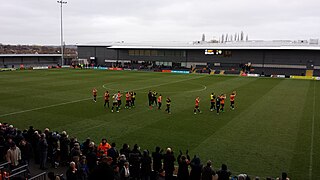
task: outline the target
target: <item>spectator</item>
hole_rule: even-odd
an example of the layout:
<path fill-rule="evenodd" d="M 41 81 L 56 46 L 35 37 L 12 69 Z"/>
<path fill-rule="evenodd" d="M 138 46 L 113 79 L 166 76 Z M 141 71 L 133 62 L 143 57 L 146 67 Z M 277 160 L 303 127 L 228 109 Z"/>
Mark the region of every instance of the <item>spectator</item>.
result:
<path fill-rule="evenodd" d="M 140 175 L 141 156 L 140 147 L 136 144 L 135 144 L 133 149 L 129 155 L 129 163 L 131 164 L 130 173 L 132 178 L 135 179 L 139 179 Z"/>
<path fill-rule="evenodd" d="M 47 175 L 49 179 L 50 180 L 60 180 L 60 176 L 54 174 L 54 172 L 49 172 Z"/>
<path fill-rule="evenodd" d="M 184 155 L 183 156 L 181 150 L 180 153 L 178 157 L 177 158 L 178 164 L 179 164 L 177 177 L 178 179 L 179 180 L 188 180 L 189 178 L 189 172 L 188 167 L 190 162 L 190 158 L 188 154 Z"/>
<path fill-rule="evenodd" d="M 19 161 L 21 160 L 21 152 L 19 148 L 14 144 L 16 143 L 12 143 L 10 148 L 7 152 L 6 159 L 7 157 L 7 162 L 10 163 L 10 168 L 11 170 L 15 168 L 19 165 Z"/>
<path fill-rule="evenodd" d="M 157 174 L 161 168 L 162 170 L 162 161 L 163 157 L 162 150 L 160 150 L 160 147 L 156 147 L 155 152 L 152 153 L 153 161 L 153 169 Z"/>
<path fill-rule="evenodd" d="M 80 145 L 77 141 L 75 144 L 74 142 L 74 147 L 71 149 L 70 154 L 71 159 L 72 158 L 76 156 L 80 157 L 82 154 L 81 150 L 80 149 Z"/>
<path fill-rule="evenodd" d="M 120 175 L 119 166 L 118 165 L 114 165 L 113 167 L 114 173 L 114 180 L 120 180 L 121 179 Z"/>
<path fill-rule="evenodd" d="M 173 177 L 173 173 L 175 169 L 174 167 L 174 163 L 176 159 L 175 159 L 173 151 L 172 152 L 171 148 L 167 148 L 166 154 L 164 156 L 163 160 L 164 166 L 163 164 L 165 173 L 166 180 L 171 180 Z"/>
<path fill-rule="evenodd" d="M 116 150 L 116 145 L 117 144 L 113 143 L 111 144 L 111 148 L 107 150 L 107 152 L 108 156 L 112 158 L 113 160 L 113 164 L 117 164 L 117 160 L 119 156 L 119 153 L 117 149 Z"/>
<path fill-rule="evenodd" d="M 79 173 L 79 180 L 87 180 L 88 178 L 89 173 L 89 169 L 87 165 L 86 156 L 82 156 L 81 159 L 81 161 L 80 161 L 78 169 Z"/>
<path fill-rule="evenodd" d="M 162 168 L 161 170 L 160 168 L 159 173 L 156 179 L 157 180 L 165 180 L 166 179 L 165 176 L 166 173 L 165 172 Z"/>
<path fill-rule="evenodd" d="M 99 154 L 101 150 L 102 152 L 103 153 L 99 155 L 102 155 L 104 154 L 107 155 L 108 148 L 109 150 L 111 147 L 109 143 L 107 143 L 107 141 L 104 137 L 98 147 L 98 152 Z"/>
<path fill-rule="evenodd" d="M 291 180 L 287 177 L 287 173 L 286 172 L 282 172 L 281 178 L 277 178 L 277 180 Z"/>
<path fill-rule="evenodd" d="M 212 162 L 209 160 L 208 160 L 206 165 L 202 170 L 202 180 L 212 180 L 215 176 L 216 178 L 216 174 L 212 167 Z"/>
<path fill-rule="evenodd" d="M 32 141 L 29 143 L 31 143 L 34 155 L 35 161 L 36 164 L 40 164 L 40 154 L 39 145 L 40 139 L 40 135 L 38 131 L 34 131 L 34 133 L 31 138 Z"/>
<path fill-rule="evenodd" d="M 88 166 L 89 172 L 90 172 L 94 171 L 92 170 L 96 168 L 98 159 L 97 158 L 96 154 L 97 154 L 96 150 L 96 146 L 95 146 L 94 142 L 90 142 L 89 147 L 89 151 L 86 155 L 87 164 Z"/>
<path fill-rule="evenodd" d="M 70 153 L 70 139 L 69 139 L 67 134 L 66 131 L 62 131 L 60 139 L 60 151 L 61 155 L 60 159 L 61 157 L 60 163 L 63 167 L 64 166 L 68 164 L 68 157 Z"/>
<path fill-rule="evenodd" d="M 43 132 L 41 135 L 41 139 L 40 139 L 38 147 L 39 147 L 40 157 L 40 169 L 44 170 L 48 169 L 46 167 L 47 156 L 48 152 L 48 144 L 46 138 L 46 136 Z"/>
<path fill-rule="evenodd" d="M 22 139 L 19 144 L 19 147 L 21 151 L 21 154 L 22 164 L 29 164 L 30 160 L 32 156 L 32 148 L 31 144 L 24 139 Z"/>
<path fill-rule="evenodd" d="M 141 159 L 141 179 L 144 180 L 150 180 L 151 172 L 151 168 L 152 160 L 149 154 L 148 150 L 144 150 L 143 153 L 143 155 Z"/>
<path fill-rule="evenodd" d="M 120 149 L 120 154 L 124 154 L 125 156 L 125 157 L 129 158 L 129 155 L 131 151 L 129 145 L 125 143 L 125 145 L 124 143 L 122 149 Z"/>
<path fill-rule="evenodd" d="M 76 180 L 80 179 L 78 177 L 78 169 L 76 168 L 76 164 L 75 162 L 71 162 L 69 167 L 66 173 L 66 176 L 67 180 Z"/>
<path fill-rule="evenodd" d="M 100 164 L 96 167 L 90 175 L 89 178 L 89 180 L 103 180 L 110 179 L 112 180 L 114 177 L 114 172 L 112 167 L 111 166 L 112 162 L 112 158 L 111 157 L 103 156 L 103 157 Z"/>
<path fill-rule="evenodd" d="M 218 180 L 229 180 L 230 175 L 231 177 L 231 172 L 227 169 L 227 165 L 223 164 L 222 163 L 221 169 L 217 172 L 218 176 Z"/>
<path fill-rule="evenodd" d="M 190 179 L 193 180 L 200 180 L 201 178 L 201 173 L 203 165 L 202 165 L 199 157 L 193 156 L 195 157 L 191 160 L 190 167 L 191 165 Z"/>
<path fill-rule="evenodd" d="M 129 180 L 130 179 L 130 175 L 129 162 L 125 162 L 123 167 L 120 172 L 120 179 L 123 180 Z"/>

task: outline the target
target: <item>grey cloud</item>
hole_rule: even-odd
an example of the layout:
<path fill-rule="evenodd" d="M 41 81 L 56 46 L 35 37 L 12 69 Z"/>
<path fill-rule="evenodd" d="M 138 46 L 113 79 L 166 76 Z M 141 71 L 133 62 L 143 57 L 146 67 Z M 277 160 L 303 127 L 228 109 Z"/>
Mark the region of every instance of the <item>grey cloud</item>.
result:
<path fill-rule="evenodd" d="M 65 42 L 69 44 L 103 41 L 175 41 L 190 41 L 200 39 L 202 33 L 206 33 L 208 38 L 217 37 L 224 33 L 234 33 L 243 30 L 248 33 L 251 39 L 304 39 L 320 37 L 320 13 L 320 4 L 315 0 L 270 0 L 266 1 L 256 0 L 165 0 L 158 1 L 152 0 L 119 0 L 115 1 L 105 0 L 68 0 L 68 4 L 64 5 L 64 22 Z M 60 8 L 56 0 L 11 0 L 3 2 L 0 8 L 0 43 L 29 44 L 60 44 Z"/>

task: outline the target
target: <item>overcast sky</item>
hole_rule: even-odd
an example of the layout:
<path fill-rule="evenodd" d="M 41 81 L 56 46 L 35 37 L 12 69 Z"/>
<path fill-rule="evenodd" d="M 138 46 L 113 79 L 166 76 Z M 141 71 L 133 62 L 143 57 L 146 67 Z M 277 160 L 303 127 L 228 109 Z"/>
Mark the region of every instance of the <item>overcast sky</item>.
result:
<path fill-rule="evenodd" d="M 130 42 L 153 41 L 189 41 L 200 40 L 203 32 L 206 36 L 206 40 L 217 38 L 223 33 L 233 34 L 242 30 L 249 35 L 249 39 L 258 39 L 267 40 L 280 39 L 291 40 L 315 38 L 320 38 L 320 0 L 314 0 L 156 0 L 66 0 L 69 2 L 63 7 L 64 31 L 64 37 L 66 44 L 120 41 Z M 56 0 L 9 0 L 1 2 L 0 8 L 0 43 L 7 44 L 40 44 L 44 45 L 55 44 L 60 44 L 60 7 Z"/>

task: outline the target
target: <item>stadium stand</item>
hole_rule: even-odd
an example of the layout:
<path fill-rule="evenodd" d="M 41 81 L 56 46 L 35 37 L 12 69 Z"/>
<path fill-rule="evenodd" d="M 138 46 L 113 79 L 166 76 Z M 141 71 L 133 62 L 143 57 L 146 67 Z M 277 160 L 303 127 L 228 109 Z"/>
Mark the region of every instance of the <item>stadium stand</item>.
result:
<path fill-rule="evenodd" d="M 34 175 L 28 169 L 34 169 L 34 166 L 42 161 L 37 155 L 44 153 L 49 162 L 44 164 L 46 169 L 49 163 L 54 168 L 58 167 L 66 173 L 66 179 L 85 180 L 116 179 L 149 179 L 153 180 L 170 179 L 200 179 L 201 176 L 205 176 L 211 179 L 215 178 L 224 179 L 248 179 L 249 175 L 243 173 L 231 176 L 231 172 L 224 163 L 220 170 L 214 170 L 211 166 L 211 161 L 207 161 L 207 165 L 202 165 L 200 158 L 195 156 L 191 159 L 187 150 L 184 154 L 181 150 L 176 157 L 171 148 L 168 148 L 164 154 L 160 147 L 156 147 L 155 152 L 150 153 L 149 149 L 141 152 L 139 147 L 136 143 L 132 151 L 127 144 L 123 144 L 123 148 L 118 151 L 115 143 L 109 144 L 104 137 L 100 143 L 94 143 L 89 137 L 82 143 L 75 138 L 69 138 L 68 134 L 64 131 L 60 134 L 57 132 L 52 132 L 47 128 L 43 131 L 34 129 L 31 125 L 28 130 L 22 131 L 6 123 L 0 124 L 0 146 L 2 161 L 0 164 L 0 178 L 5 180 L 14 179 L 45 180 L 47 175 L 46 171 L 41 172 Z M 12 150 L 17 151 L 22 155 L 16 157 L 18 165 L 13 166 L 12 158 L 7 158 Z M 61 173 L 50 172 L 48 175 L 49 179 L 61 179 L 65 178 Z M 31 153 L 34 153 L 34 159 L 36 164 L 28 163 L 31 159 Z M 282 173 L 282 177 L 287 177 L 287 173 Z M 173 168 L 176 161 L 179 167 Z M 46 148 L 41 148 L 44 144 Z"/>

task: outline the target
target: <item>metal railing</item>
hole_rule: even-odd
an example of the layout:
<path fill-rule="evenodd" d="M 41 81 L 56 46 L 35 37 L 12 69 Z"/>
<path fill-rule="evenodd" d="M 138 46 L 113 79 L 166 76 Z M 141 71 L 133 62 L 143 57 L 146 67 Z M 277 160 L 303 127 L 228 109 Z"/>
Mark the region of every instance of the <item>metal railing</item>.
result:
<path fill-rule="evenodd" d="M 35 176 L 28 179 L 29 180 L 46 180 L 47 176 L 47 172 L 43 172 Z"/>

